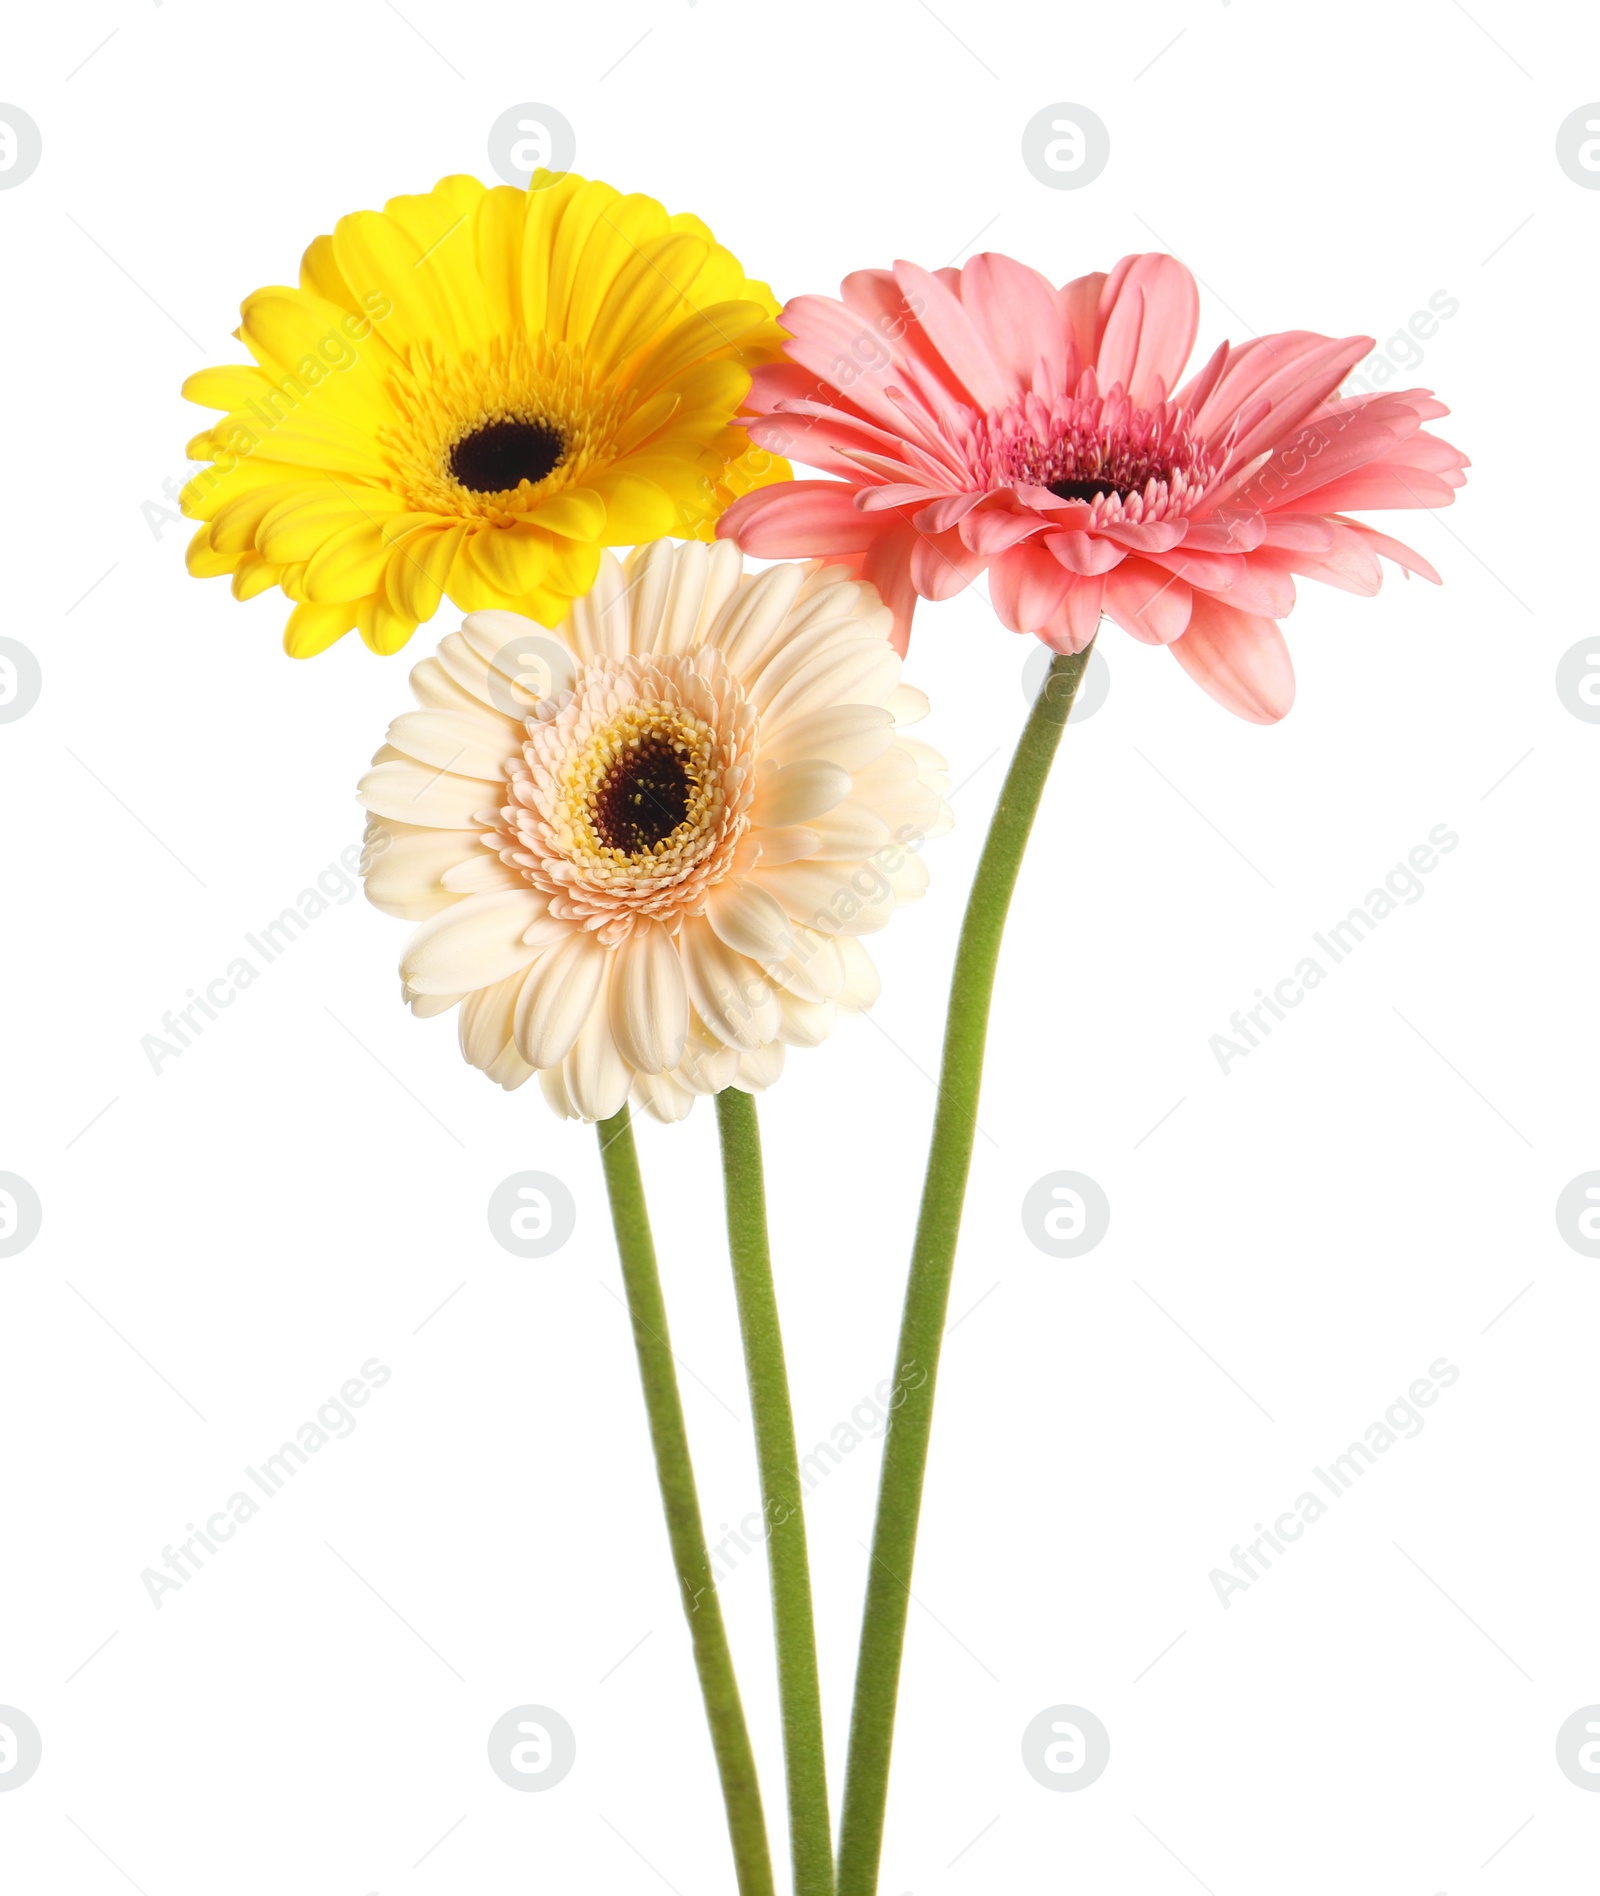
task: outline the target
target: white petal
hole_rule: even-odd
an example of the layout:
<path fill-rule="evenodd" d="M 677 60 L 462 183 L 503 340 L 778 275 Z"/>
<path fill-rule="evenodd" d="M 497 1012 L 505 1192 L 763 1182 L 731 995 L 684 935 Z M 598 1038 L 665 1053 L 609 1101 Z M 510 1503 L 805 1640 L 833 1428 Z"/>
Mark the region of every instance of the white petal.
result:
<path fill-rule="evenodd" d="M 884 701 L 886 708 L 891 712 L 897 726 L 920 721 L 928 715 L 930 708 L 928 696 L 917 687 L 900 682 Z"/>
<path fill-rule="evenodd" d="M 897 740 L 879 757 L 853 774 L 854 794 L 869 799 L 888 797 L 916 784 L 918 780 L 916 765 L 909 751 Z"/>
<path fill-rule="evenodd" d="M 841 955 L 845 969 L 845 983 L 833 997 L 840 1008 L 852 1011 L 865 1011 L 875 1003 L 882 988 L 877 970 L 866 948 L 855 938 L 839 937 L 835 944 Z"/>
<path fill-rule="evenodd" d="M 772 991 L 755 962 L 727 947 L 714 934 L 704 917 L 687 918 L 680 929 L 680 949 L 691 1002 L 706 1026 L 730 1048 L 753 1050 L 777 1037 L 778 1007 Z"/>
<path fill-rule="evenodd" d="M 455 894 L 471 894 L 529 886 L 525 877 L 480 843 L 472 857 L 446 871 L 440 879 L 443 888 Z"/>
<path fill-rule="evenodd" d="M 929 880 L 929 871 L 920 853 L 909 848 L 899 853 L 899 861 L 884 863 L 885 872 L 899 904 L 908 905 L 921 899 L 926 892 Z"/>
<path fill-rule="evenodd" d="M 682 1120 L 692 1108 L 696 1094 L 671 1074 L 641 1074 L 636 1076 L 632 1091 L 632 1099 L 661 1123 L 675 1123 Z"/>
<path fill-rule="evenodd" d="M 758 774 L 757 792 L 751 811 L 751 821 L 761 828 L 782 828 L 794 824 L 804 824 L 832 809 L 852 792 L 852 776 L 835 764 L 808 760 L 777 767 L 762 766 Z"/>
<path fill-rule="evenodd" d="M 893 647 L 880 640 L 857 639 L 825 648 L 804 665 L 768 701 L 757 696 L 757 710 L 776 725 L 788 719 L 841 702 L 884 703 L 894 688 L 901 662 Z"/>
<path fill-rule="evenodd" d="M 776 564 L 748 581 L 721 613 L 706 642 L 717 646 L 735 674 L 748 679 L 753 676 L 765 653 L 787 638 L 786 618 L 804 577 L 804 569 L 797 564 Z"/>
<path fill-rule="evenodd" d="M 816 1002 L 831 998 L 845 983 L 844 965 L 832 938 L 792 923 L 793 945 L 787 957 L 763 963 L 766 974 L 775 986 L 807 1001 Z"/>
<path fill-rule="evenodd" d="M 487 1076 L 508 1091 L 516 1090 L 532 1077 L 534 1070 L 522 1061 L 513 1043 L 508 1045 L 501 1056 L 486 1072 Z"/>
<path fill-rule="evenodd" d="M 496 983 L 533 961 L 535 951 L 523 944 L 521 936 L 540 911 L 544 900 L 529 889 L 466 897 L 422 924 L 408 941 L 401 962 L 401 976 L 410 991 L 420 994 L 464 993 Z"/>
<path fill-rule="evenodd" d="M 863 860 L 873 856 L 890 844 L 893 832 L 884 817 L 862 800 L 853 796 L 825 815 L 811 819 L 810 826 L 820 839 L 818 848 L 814 853 L 816 860 Z"/>
<path fill-rule="evenodd" d="M 435 658 L 440 668 L 457 688 L 485 709 L 496 709 L 489 682 L 489 666 L 461 632 L 452 632 L 443 637 L 435 651 Z"/>
<path fill-rule="evenodd" d="M 447 1012 L 465 997 L 459 994 L 441 995 L 408 995 L 407 1000 L 413 1016 L 419 1019 L 432 1018 Z"/>
<path fill-rule="evenodd" d="M 792 826 L 779 830 L 748 830 L 736 851 L 732 868 L 737 873 L 747 873 L 758 865 L 772 867 L 814 856 L 820 847 L 820 838 L 810 829 L 803 826 Z"/>
<path fill-rule="evenodd" d="M 670 541 L 660 540 L 636 549 L 624 564 L 630 611 L 629 650 L 644 656 L 662 649 L 659 641 L 663 615 L 682 549 Z"/>
<path fill-rule="evenodd" d="M 435 655 L 422 661 L 412 669 L 409 678 L 411 688 L 419 703 L 427 708 L 481 714 L 490 708 L 483 699 L 465 688 L 452 677 Z"/>
<path fill-rule="evenodd" d="M 520 970 L 504 980 L 468 995 L 462 1003 L 458 1026 L 460 1046 L 465 1059 L 475 1067 L 488 1071 L 512 1042 L 512 1029 L 517 998 L 527 977 L 526 970 Z"/>
<path fill-rule="evenodd" d="M 882 648 L 884 641 L 870 638 L 868 630 L 856 617 L 821 619 L 797 633 L 785 627 L 781 641 L 765 653 L 758 667 L 740 668 L 747 693 L 762 711 L 777 697 L 781 688 L 807 666 L 819 660 L 827 652 L 852 643 L 869 642 Z"/>
<path fill-rule="evenodd" d="M 693 648 L 699 630 L 710 570 L 710 549 L 702 542 L 687 542 L 679 548 L 671 568 L 669 585 L 653 633 L 653 642 L 646 649 L 663 656 L 681 654 Z"/>
<path fill-rule="evenodd" d="M 517 729 L 509 719 L 492 717 L 488 714 L 421 710 L 397 716 L 388 729 L 388 742 L 398 750 L 434 769 L 495 782 L 505 776 L 508 761 L 519 747 Z"/>
<path fill-rule="evenodd" d="M 858 934 L 872 932 L 886 925 L 894 909 L 893 889 L 885 875 L 870 863 L 851 864 L 810 860 L 786 865 L 761 873 L 761 884 L 776 897 L 791 919 L 826 934 Z"/>
<path fill-rule="evenodd" d="M 592 935 L 574 928 L 565 942 L 543 951 L 520 995 L 513 1029 L 519 1053 L 529 1065 L 539 1070 L 560 1064 L 572 1047 L 599 991 L 609 953 Z"/>
<path fill-rule="evenodd" d="M 840 578 L 842 568 L 814 568 L 808 573 L 789 616 L 789 629 L 797 632 L 824 619 L 834 619 L 865 614 L 879 606 L 877 590 L 860 582 Z"/>
<path fill-rule="evenodd" d="M 560 1116 L 566 1120 L 580 1117 L 572 1103 L 567 1091 L 563 1067 L 557 1066 L 540 1070 L 538 1075 L 540 1087 L 547 1103 Z"/>
<path fill-rule="evenodd" d="M 484 687 L 492 703 L 509 719 L 520 723 L 542 698 L 572 688 L 578 670 L 573 656 L 561 634 L 511 611 L 492 609 L 470 613 L 462 622 L 461 637 L 485 664 Z"/>
<path fill-rule="evenodd" d="M 835 1004 L 827 1000 L 812 1002 L 780 990 L 777 996 L 781 1020 L 780 1037 L 787 1044 L 805 1047 L 819 1046 L 832 1032 L 836 1019 Z"/>
<path fill-rule="evenodd" d="M 705 916 L 716 936 L 731 949 L 759 961 L 781 961 L 792 948 L 792 929 L 781 904 L 752 878 L 733 877 L 717 886 L 707 896 Z"/>
<path fill-rule="evenodd" d="M 706 643 L 724 607 L 737 591 L 742 575 L 742 555 L 733 540 L 717 540 L 710 545 L 705 593 L 701 605 L 695 644 Z"/>
<path fill-rule="evenodd" d="M 690 1026 L 683 1059 L 673 1077 L 694 1093 L 708 1095 L 723 1090 L 736 1075 L 739 1057 L 738 1050 L 724 1046 L 691 1008 Z"/>
<path fill-rule="evenodd" d="M 762 723 L 762 757 L 778 765 L 810 759 L 822 759 L 853 773 L 869 764 L 893 742 L 894 724 L 890 713 L 882 706 L 863 704 L 838 704 L 786 722 L 778 729 Z"/>
<path fill-rule="evenodd" d="M 401 823 L 431 828 L 462 829 L 479 827 L 475 819 L 484 811 L 498 809 L 505 799 L 505 783 L 431 769 L 413 761 L 385 761 L 367 773 L 358 784 L 358 798 L 368 810 Z"/>
<path fill-rule="evenodd" d="M 607 982 L 603 982 L 574 1045 L 562 1066 L 567 1094 L 580 1117 L 592 1121 L 608 1119 L 625 1104 L 635 1075 L 618 1050 L 611 1028 Z"/>
<path fill-rule="evenodd" d="M 739 1090 L 753 1094 L 760 1093 L 775 1083 L 781 1075 L 784 1063 L 784 1048 L 781 1042 L 774 1042 L 762 1048 L 742 1054 L 739 1058 L 737 1075 L 732 1084 Z"/>
<path fill-rule="evenodd" d="M 944 835 L 953 827 L 954 817 L 948 806 L 935 793 L 918 783 L 903 795 L 880 805 L 879 810 L 897 841 L 906 845 L 920 845 L 927 840 Z"/>
<path fill-rule="evenodd" d="M 562 628 L 566 639 L 582 661 L 626 657 L 629 649 L 629 607 L 626 581 L 621 565 L 611 553 L 602 550 L 596 581 L 588 593 L 575 602 Z"/>
<path fill-rule="evenodd" d="M 949 790 L 949 768 L 947 760 L 934 747 L 919 739 L 901 736 L 897 740 L 898 747 L 911 757 L 921 781 L 942 795 Z"/>
<path fill-rule="evenodd" d="M 422 920 L 448 904 L 452 894 L 443 887 L 443 877 L 462 864 L 490 855 L 478 839 L 480 831 L 432 829 L 390 824 L 375 818 L 369 824 L 362 862 L 366 896 L 381 911 L 410 920 Z"/>
<path fill-rule="evenodd" d="M 659 922 L 648 920 L 636 925 L 628 940 L 616 951 L 610 984 L 611 1030 L 623 1058 L 640 1073 L 657 1074 L 676 1067 L 682 1058 L 688 1026 L 688 997 L 681 964 L 671 937 Z"/>

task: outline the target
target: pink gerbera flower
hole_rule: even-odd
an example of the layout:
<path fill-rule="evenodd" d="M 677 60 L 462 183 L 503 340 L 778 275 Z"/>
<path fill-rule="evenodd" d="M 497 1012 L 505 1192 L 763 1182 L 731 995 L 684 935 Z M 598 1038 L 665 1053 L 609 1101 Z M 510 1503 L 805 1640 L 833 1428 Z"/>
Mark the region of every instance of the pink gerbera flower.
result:
<path fill-rule="evenodd" d="M 1139 640 L 1168 646 L 1190 676 L 1227 708 L 1255 722 L 1276 722 L 1293 703 L 1293 670 L 1278 622 L 1294 604 L 1296 574 L 1369 595 L 1382 583 L 1378 555 L 1437 583 L 1438 575 L 1418 553 L 1346 515 L 1351 508 L 1433 508 L 1451 503 L 1468 461 L 1421 425 L 1449 412 L 1425 390 L 1338 397 L 1338 385 L 1374 342 L 1292 330 L 1221 348 L 1180 388 L 1200 311 L 1194 278 L 1175 258 L 1143 254 L 1057 289 L 1030 267 L 993 253 L 932 273 L 907 262 L 846 277 L 841 300 L 801 295 L 781 311 L 789 361 L 755 370 L 745 425 L 759 445 L 842 478 L 788 483 L 749 494 L 724 513 L 717 530 L 754 556 L 826 556 L 873 583 L 894 613 L 896 642 L 904 652 L 916 598 L 947 599 L 984 572 L 1001 622 L 1066 653 L 1084 649 L 1104 614 Z"/>

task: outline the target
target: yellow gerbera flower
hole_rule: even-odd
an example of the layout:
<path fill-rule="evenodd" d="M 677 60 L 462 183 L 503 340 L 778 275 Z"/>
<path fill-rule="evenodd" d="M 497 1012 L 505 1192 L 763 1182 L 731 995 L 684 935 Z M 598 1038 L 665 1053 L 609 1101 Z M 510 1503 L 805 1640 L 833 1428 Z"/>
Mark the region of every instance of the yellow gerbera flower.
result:
<path fill-rule="evenodd" d="M 667 534 L 708 539 L 717 516 L 740 494 L 790 474 L 732 424 L 757 366 L 781 356 L 776 301 L 695 218 L 575 175 L 536 172 L 527 190 L 459 177 L 344 219 L 305 251 L 298 288 L 264 288 L 245 300 L 238 334 L 256 363 L 204 369 L 186 381 L 184 396 L 225 415 L 189 444 L 190 457 L 213 463 L 183 489 L 183 511 L 204 522 L 188 551 L 195 576 L 230 574 L 240 600 L 278 585 L 294 604 L 283 639 L 290 656 L 314 656 L 354 627 L 374 652 L 394 653 L 447 596 L 465 611 L 504 608 L 553 626 L 595 582 L 602 546 L 639 544 Z"/>

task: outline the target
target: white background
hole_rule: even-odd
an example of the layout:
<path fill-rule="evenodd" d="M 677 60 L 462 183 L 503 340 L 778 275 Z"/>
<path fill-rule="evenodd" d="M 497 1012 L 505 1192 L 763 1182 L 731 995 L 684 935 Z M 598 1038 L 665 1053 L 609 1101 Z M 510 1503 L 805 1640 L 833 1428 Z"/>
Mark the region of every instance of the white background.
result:
<path fill-rule="evenodd" d="M 0 91 L 43 128 L 41 168 L 1 201 L 3 629 L 38 653 L 44 697 L 0 735 L 8 930 L 1 1165 L 38 1189 L 43 1234 L 0 1267 L 0 1695 L 41 1727 L 44 1765 L 0 1806 L 0 1875 L 9 1891 L 104 1892 L 732 1891 L 720 1811 L 658 1509 L 592 1135 L 465 1067 L 449 1021 L 413 1021 L 392 972 L 405 929 L 357 900 L 333 908 L 191 1048 L 154 1075 L 139 1043 L 360 834 L 352 786 L 445 619 L 388 662 L 349 641 L 308 665 L 282 658 L 278 594 L 244 605 L 183 573 L 184 528 L 146 524 L 202 416 L 176 397 L 194 367 L 238 358 L 235 307 L 345 212 L 486 164 L 489 123 L 523 99 L 555 104 L 577 128 L 579 170 L 698 213 L 781 298 L 902 255 L 934 267 L 994 246 L 1064 280 L 1140 248 L 1172 248 L 1204 281 L 1201 348 L 1282 327 L 1391 337 L 1439 291 L 1460 304 L 1394 386 L 1436 387 L 1474 470 L 1455 509 L 1382 519 L 1444 573 L 1364 601 L 1306 583 L 1289 628 L 1301 697 L 1273 731 L 1228 718 L 1165 655 L 1106 632 L 1111 699 L 1064 742 L 1010 924 L 938 1414 L 885 1854 L 884 1891 L 1348 1892 L 1591 1890 L 1600 1804 L 1557 1770 L 1557 1726 L 1600 1697 L 1594 1470 L 1598 1269 L 1558 1235 L 1556 1194 L 1599 1161 L 1592 812 L 1599 733 L 1556 697 L 1557 658 L 1593 633 L 1595 195 L 1557 168 L 1556 126 L 1600 91 L 1600 31 L 1573 10 L 1504 1 L 1106 7 L 879 4 L 214 4 L 81 1 L 10 23 Z M 919 611 L 910 665 L 960 789 L 927 900 L 876 941 L 885 995 L 763 1100 L 779 1279 L 803 1446 L 825 1438 L 889 1371 L 958 912 L 1023 704 L 1024 644 L 996 626 L 980 589 Z M 710 1526 L 757 1505 L 708 1108 L 640 1136 Z M 139 1576 L 374 1355 L 394 1372 L 358 1421 L 158 1612 Z M 1460 1381 L 1272 1571 L 1223 1610 L 1208 1576 L 1442 1355 Z M 1223 1075 L 1207 1043 L 1441 822 L 1461 845 L 1269 1040 Z M 878 1447 L 863 1442 L 809 1504 L 834 1778 L 840 1773 Z M 752 1553 L 723 1586 L 780 1849 L 781 1783 L 763 1565 Z M 570 1183 L 579 1227 L 555 1259 L 520 1263 L 494 1244 L 483 1212 L 495 1184 L 530 1166 Z M 545 1795 L 514 1795 L 485 1762 L 492 1721 L 530 1700 L 558 1708 L 578 1733 L 577 1768 Z M 1022 1769 L 1023 1726 L 1062 1701 L 1092 1708 L 1112 1734 L 1108 1772 L 1078 1795 L 1052 1795 Z M 1089 1173 L 1110 1195 L 1110 1236 L 1074 1263 L 1042 1256 L 1018 1216 L 1028 1186 L 1062 1167 Z M 1085 190 L 1047 190 L 1021 163 L 1021 127 L 1058 100 L 1088 104 L 1111 128 L 1110 166 Z"/>

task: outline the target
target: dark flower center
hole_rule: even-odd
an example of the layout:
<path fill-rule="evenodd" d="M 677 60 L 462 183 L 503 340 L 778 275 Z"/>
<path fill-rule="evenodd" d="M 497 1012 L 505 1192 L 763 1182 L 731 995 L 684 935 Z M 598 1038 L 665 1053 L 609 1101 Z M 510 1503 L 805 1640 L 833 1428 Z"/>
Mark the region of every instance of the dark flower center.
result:
<path fill-rule="evenodd" d="M 683 755 L 663 736 L 650 736 L 631 747 L 613 766 L 593 797 L 590 815 L 601 844 L 631 856 L 649 850 L 669 836 L 685 818 L 695 786 Z"/>
<path fill-rule="evenodd" d="M 537 485 L 560 465 L 568 444 L 556 429 L 541 421 L 501 419 L 490 422 L 458 440 L 450 451 L 449 462 L 452 475 L 461 486 L 476 493 L 493 493 L 516 488 L 523 479 Z"/>
<path fill-rule="evenodd" d="M 1105 494 L 1115 494 L 1121 499 L 1138 490 L 1137 486 L 1122 487 L 1107 478 L 1091 479 L 1066 478 L 1048 482 L 1048 492 L 1063 500 L 1091 503 Z"/>

